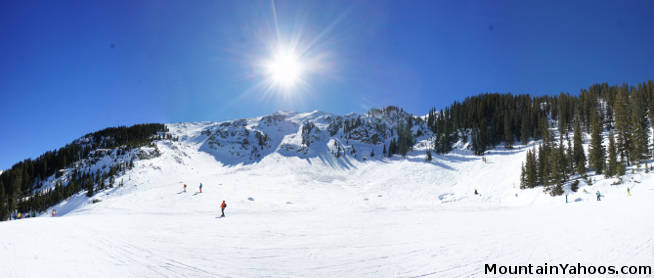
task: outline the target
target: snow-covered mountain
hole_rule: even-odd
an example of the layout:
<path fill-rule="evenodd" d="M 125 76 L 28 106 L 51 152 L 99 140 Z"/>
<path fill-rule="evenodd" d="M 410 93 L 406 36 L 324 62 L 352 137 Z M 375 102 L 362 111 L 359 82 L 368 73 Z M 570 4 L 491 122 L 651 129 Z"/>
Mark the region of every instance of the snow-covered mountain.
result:
<path fill-rule="evenodd" d="M 375 153 L 381 158 L 383 146 L 389 144 L 399 124 L 406 124 L 411 120 L 413 135 L 419 139 L 426 140 L 431 133 L 427 128 L 423 120 L 412 116 L 398 109 L 389 109 L 384 111 L 378 110 L 362 115 L 353 113 L 345 116 L 340 116 L 316 111 L 308 113 L 279 112 L 271 115 L 250 119 L 242 119 L 217 123 L 210 123 L 202 130 L 201 134 L 208 137 L 199 150 L 213 154 L 219 162 L 230 165 L 242 163 L 247 164 L 258 162 L 266 156 L 275 153 L 290 157 L 294 156 L 302 158 L 307 158 L 324 155 L 328 153 L 335 154 L 341 153 L 349 155 L 351 159 L 364 160 L 373 158 Z M 171 125 L 175 132 L 187 137 L 182 128 Z"/>
<path fill-rule="evenodd" d="M 651 221 L 640 221 L 652 207 L 649 201 L 654 195 L 654 177 L 639 170 L 629 171 L 622 184 L 596 175 L 592 186 L 582 182 L 577 193 L 566 189 L 567 205 L 564 196 L 552 197 L 540 188 L 521 190 L 519 177 L 526 150 L 538 142 L 516 146 L 512 149 L 492 148 L 483 158 L 472 154 L 465 143 L 459 141 L 452 152 L 424 160 L 431 133 L 421 117 L 414 117 L 398 109 L 384 109 L 362 114 L 335 115 L 316 111 L 308 113 L 281 112 L 261 117 L 220 122 L 167 123 L 168 133 L 147 146 L 131 149 L 98 149 L 89 157 L 47 179 L 40 191 L 66 182 L 75 170 L 108 172 L 113 165 L 132 161 L 135 167 L 116 172 L 115 180 L 123 185 L 102 189 L 90 198 L 81 192 L 54 206 L 58 217 L 50 217 L 50 209 L 40 217 L 0 223 L 0 236 L 9 240 L 0 243 L 0 268 L 7 277 L 69 276 L 186 277 L 296 277 L 414 277 L 421 276 L 448 277 L 461 276 L 484 277 L 484 264 L 551 264 L 580 262 L 591 265 L 650 264 L 654 251 Z M 409 126 L 416 143 L 406 156 L 385 157 L 383 153 L 397 133 L 398 126 Z M 221 200 L 227 201 L 226 218 L 217 218 Z M 604 201 L 596 202 L 595 191 L 601 191 Z M 625 194 L 628 186 L 633 196 Z"/>
<path fill-rule="evenodd" d="M 391 143 L 391 139 L 398 137 L 397 131 L 400 126 L 410 126 L 410 130 L 417 143 L 416 148 L 424 150 L 432 134 L 421 117 L 415 117 L 396 107 L 388 107 L 384 109 L 374 109 L 364 114 L 354 113 L 342 116 L 316 111 L 307 113 L 281 112 L 255 118 L 213 122 L 167 124 L 169 131 L 166 138 L 160 132 L 155 139 L 156 143 L 137 148 L 118 146 L 113 148 L 99 147 L 116 140 L 110 136 L 87 135 L 76 140 L 71 144 L 90 149 L 89 155 L 72 163 L 69 167 L 57 170 L 54 174 L 42 180 L 37 180 L 36 192 L 45 192 L 59 185 L 66 186 L 75 173 L 101 173 L 108 174 L 113 166 L 125 164 L 131 161 L 147 160 L 159 156 L 161 145 L 166 146 L 174 142 L 181 146 L 199 146 L 194 152 L 200 152 L 212 155 L 217 163 L 224 166 L 244 165 L 257 163 L 271 154 L 307 159 L 315 157 L 344 157 L 334 162 L 354 160 L 364 161 L 372 159 L 382 159 Z M 173 158 L 179 162 L 186 153 Z"/>

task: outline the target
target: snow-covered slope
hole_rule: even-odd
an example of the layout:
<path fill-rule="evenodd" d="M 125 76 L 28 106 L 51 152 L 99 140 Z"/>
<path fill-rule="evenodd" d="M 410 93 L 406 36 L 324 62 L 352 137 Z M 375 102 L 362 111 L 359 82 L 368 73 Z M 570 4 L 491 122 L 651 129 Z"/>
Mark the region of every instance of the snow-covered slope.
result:
<path fill-rule="evenodd" d="M 101 191 L 90 199 L 81 193 L 56 206 L 59 217 L 41 217 L 0 223 L 0 262 L 3 277 L 290 277 L 468 277 L 483 277 L 484 263 L 510 264 L 579 263 L 593 265 L 651 264 L 654 248 L 651 232 L 654 226 L 647 218 L 654 192 L 652 176 L 639 172 L 626 176 L 624 184 L 610 185 L 614 181 L 596 177 L 592 187 L 582 183 L 578 193 L 568 192 L 569 203 L 562 197 L 552 197 L 539 189 L 519 190 L 520 167 L 529 146 L 490 149 L 484 160 L 461 147 L 446 155 L 434 155 L 433 162 L 424 161 L 428 131 L 418 123 L 412 128 L 419 141 L 407 157 L 383 158 L 381 153 L 401 115 L 393 114 L 337 116 L 320 112 L 288 113 L 219 123 L 213 122 L 168 124 L 169 132 L 180 140 L 156 140 L 158 155 L 136 161 L 135 167 L 116 178 L 124 181 L 124 186 Z M 221 200 L 227 201 L 226 218 L 218 218 Z M 595 201 L 594 193 L 598 190 L 605 196 L 602 202 Z M 626 196 L 626 187 L 631 187 L 632 196 Z"/>

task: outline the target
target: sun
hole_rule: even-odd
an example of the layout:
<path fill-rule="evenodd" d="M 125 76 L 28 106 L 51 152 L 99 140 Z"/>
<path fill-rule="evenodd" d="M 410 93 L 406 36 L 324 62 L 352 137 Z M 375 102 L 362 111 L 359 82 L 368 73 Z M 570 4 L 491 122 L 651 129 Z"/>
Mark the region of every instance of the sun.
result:
<path fill-rule="evenodd" d="M 282 88 L 288 89 L 296 86 L 298 82 L 300 82 L 304 71 L 304 67 L 298 55 L 289 49 L 279 49 L 266 64 L 266 70 L 271 82 L 275 85 Z"/>
<path fill-rule="evenodd" d="M 243 56 L 246 67 L 246 79 L 253 81 L 253 85 L 242 93 L 246 95 L 257 95 L 263 99 L 274 99 L 284 104 L 301 102 L 315 95 L 328 79 L 334 79 L 337 68 L 337 60 L 335 54 L 340 50 L 334 42 L 340 40 L 336 38 L 331 38 L 331 31 L 345 16 L 347 12 L 343 13 L 336 18 L 334 22 L 327 24 L 323 30 L 314 30 L 309 26 L 304 26 L 305 21 L 277 20 L 282 18 L 278 16 L 275 0 L 269 1 L 271 5 L 271 17 L 263 17 L 261 24 L 252 24 L 258 28 L 252 29 L 254 41 L 235 48 L 244 50 Z"/>

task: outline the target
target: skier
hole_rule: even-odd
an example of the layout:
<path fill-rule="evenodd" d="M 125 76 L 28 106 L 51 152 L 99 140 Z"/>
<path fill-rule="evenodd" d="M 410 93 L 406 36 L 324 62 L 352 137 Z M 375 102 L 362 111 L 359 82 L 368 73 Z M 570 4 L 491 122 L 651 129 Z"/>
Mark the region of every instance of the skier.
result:
<path fill-rule="evenodd" d="M 565 202 L 568 203 L 568 196 L 566 193 L 565 198 Z"/>
<path fill-rule="evenodd" d="M 51 213 L 52 218 L 53 217 L 56 217 L 56 211 L 54 208 Z"/>
<path fill-rule="evenodd" d="M 478 195 L 479 194 L 476 188 L 474 191 L 475 196 L 476 195 Z"/>
<path fill-rule="evenodd" d="M 184 188 L 184 192 L 186 192 L 187 185 L 185 183 L 183 187 Z"/>
<path fill-rule="evenodd" d="M 220 206 L 221 210 L 221 217 L 225 217 L 224 211 L 227 205 L 226 204 L 225 200 L 223 200 Z"/>
<path fill-rule="evenodd" d="M 597 197 L 597 201 L 601 201 L 601 195 L 600 191 L 597 191 L 596 195 Z"/>
<path fill-rule="evenodd" d="M 199 192 L 202 193 L 202 187 L 203 187 L 202 183 L 200 183 L 199 188 Z"/>
<path fill-rule="evenodd" d="M 631 188 L 627 187 L 627 192 L 628 196 L 631 196 L 630 189 Z"/>

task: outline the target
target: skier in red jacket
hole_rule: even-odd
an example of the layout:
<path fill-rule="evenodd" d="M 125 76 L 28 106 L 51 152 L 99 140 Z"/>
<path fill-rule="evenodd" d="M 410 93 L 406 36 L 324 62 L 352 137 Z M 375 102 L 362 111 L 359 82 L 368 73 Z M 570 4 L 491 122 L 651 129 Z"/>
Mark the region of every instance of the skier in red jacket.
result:
<path fill-rule="evenodd" d="M 225 200 L 223 200 L 220 206 L 221 210 L 221 217 L 225 217 L 224 211 L 227 205 L 226 204 Z"/>

